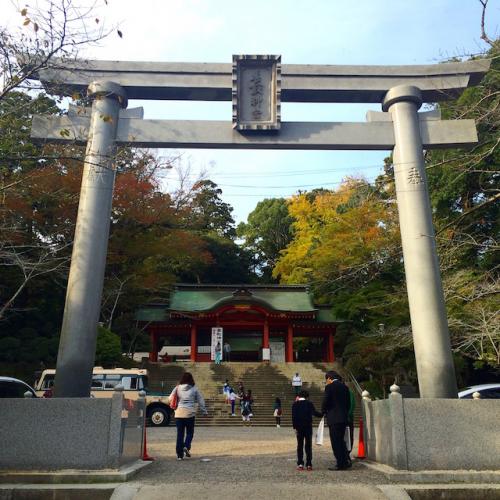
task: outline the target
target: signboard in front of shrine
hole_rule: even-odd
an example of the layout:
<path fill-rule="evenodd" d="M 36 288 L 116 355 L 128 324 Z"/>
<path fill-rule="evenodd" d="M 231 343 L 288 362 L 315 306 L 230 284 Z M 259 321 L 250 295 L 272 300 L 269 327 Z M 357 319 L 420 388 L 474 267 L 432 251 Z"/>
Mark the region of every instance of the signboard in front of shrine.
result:
<path fill-rule="evenodd" d="M 212 327 L 211 332 L 211 360 L 217 362 L 215 363 L 220 363 L 222 360 L 223 338 L 223 328 L 219 327 Z"/>
<path fill-rule="evenodd" d="M 276 131 L 280 129 L 281 63 L 281 56 L 265 55 L 233 55 L 232 90 L 233 120 L 233 128 L 241 132 Z"/>

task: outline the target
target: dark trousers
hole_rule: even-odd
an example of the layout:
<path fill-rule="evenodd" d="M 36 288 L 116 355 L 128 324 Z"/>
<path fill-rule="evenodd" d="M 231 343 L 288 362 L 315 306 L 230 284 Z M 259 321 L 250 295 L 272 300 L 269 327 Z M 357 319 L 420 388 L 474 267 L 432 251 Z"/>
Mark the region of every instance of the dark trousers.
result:
<path fill-rule="evenodd" d="M 228 352 L 229 351 L 224 351 L 223 356 L 224 354 L 224 361 L 229 362 L 230 360 L 230 351 Z"/>
<path fill-rule="evenodd" d="M 312 428 L 310 429 L 297 429 L 297 435 L 296 433 L 297 441 L 297 465 L 304 465 L 304 456 L 303 458 L 304 450 L 304 445 L 305 443 L 306 462 L 306 466 L 312 466 Z"/>
<path fill-rule="evenodd" d="M 195 421 L 195 416 L 190 418 L 176 418 L 177 437 L 176 446 L 176 451 L 177 457 L 183 458 L 184 454 L 184 448 L 190 450 L 193 437 L 194 433 Z"/>
<path fill-rule="evenodd" d="M 348 453 L 344 438 L 347 423 L 338 423 L 329 426 L 330 439 L 333 452 L 339 468 L 343 468 L 347 467 L 349 461 L 348 457 Z"/>

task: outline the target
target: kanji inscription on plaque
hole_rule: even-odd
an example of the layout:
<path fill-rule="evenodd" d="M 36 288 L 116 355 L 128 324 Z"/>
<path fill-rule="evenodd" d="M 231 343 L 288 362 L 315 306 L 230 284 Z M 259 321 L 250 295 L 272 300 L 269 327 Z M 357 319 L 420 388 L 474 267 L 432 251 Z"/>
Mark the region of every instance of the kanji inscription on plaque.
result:
<path fill-rule="evenodd" d="M 281 56 L 259 55 L 234 55 L 233 60 L 233 84 L 232 89 L 233 111 L 233 128 L 240 131 L 255 131 L 276 130 L 280 129 Z"/>

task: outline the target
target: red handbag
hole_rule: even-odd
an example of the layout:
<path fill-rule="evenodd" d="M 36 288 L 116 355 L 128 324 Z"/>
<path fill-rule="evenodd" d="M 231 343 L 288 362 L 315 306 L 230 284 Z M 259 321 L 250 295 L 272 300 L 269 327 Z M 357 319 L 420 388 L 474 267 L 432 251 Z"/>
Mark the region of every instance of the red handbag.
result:
<path fill-rule="evenodd" d="M 175 391 L 170 398 L 170 400 L 169 405 L 172 410 L 176 410 L 178 406 L 178 400 L 177 387 Z"/>

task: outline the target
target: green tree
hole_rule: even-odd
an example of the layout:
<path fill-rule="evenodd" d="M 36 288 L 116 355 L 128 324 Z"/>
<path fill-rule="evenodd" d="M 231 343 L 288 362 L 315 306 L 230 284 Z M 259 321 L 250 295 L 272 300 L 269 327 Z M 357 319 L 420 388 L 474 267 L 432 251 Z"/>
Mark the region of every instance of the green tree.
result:
<path fill-rule="evenodd" d="M 249 283 L 255 280 L 254 275 L 250 272 L 251 262 L 251 257 L 246 249 L 236 244 L 234 240 L 212 232 L 204 234 L 202 237 L 206 245 L 205 249 L 211 255 L 211 261 L 198 273 L 196 281 L 202 283 L 223 283 L 227 284 L 236 283 Z"/>
<path fill-rule="evenodd" d="M 121 360 L 122 353 L 120 337 L 102 326 L 98 326 L 98 332 L 96 346 L 95 365 L 99 366 L 108 367 L 112 366 Z"/>
<path fill-rule="evenodd" d="M 479 140 L 478 145 L 469 151 L 449 149 L 429 151 L 426 156 L 428 180 L 437 229 L 437 236 L 442 259 L 456 267 L 478 266 L 486 269 L 499 265 L 498 238 L 500 231 L 500 194 L 498 188 L 500 177 L 500 139 L 500 75 L 500 42 L 497 41 L 485 56 L 491 58 L 491 68 L 483 79 L 480 85 L 466 89 L 458 99 L 441 103 L 440 109 L 444 119 L 475 119 Z"/>
<path fill-rule="evenodd" d="M 244 240 L 243 247 L 253 255 L 256 270 L 261 276 L 262 281 L 272 280 L 272 271 L 278 260 L 281 253 L 293 239 L 293 218 L 289 213 L 287 201 L 283 198 L 274 199 L 266 199 L 258 203 L 255 209 L 249 214 L 247 223 L 239 223 L 237 230 L 237 235 Z"/>
<path fill-rule="evenodd" d="M 500 371 L 500 316 L 498 309 L 500 250 L 499 242 L 500 228 L 500 192 L 498 188 L 500 180 L 500 60 L 500 42 L 484 37 L 491 45 L 485 56 L 491 59 L 491 67 L 479 86 L 469 88 L 457 99 L 441 104 L 440 108 L 444 119 L 474 119 L 478 132 L 479 145 L 468 151 L 459 150 L 433 151 L 426 154 L 427 171 L 434 214 L 439 255 L 441 264 L 452 344 L 456 352 L 473 361 L 476 367 L 488 366 Z"/>
<path fill-rule="evenodd" d="M 192 197 L 190 205 L 190 226 L 199 230 L 216 234 L 223 237 L 234 238 L 236 234 L 234 226 L 235 223 L 232 214 L 233 208 L 221 199 L 222 191 L 212 180 L 202 180 L 195 183 L 192 189 Z"/>

